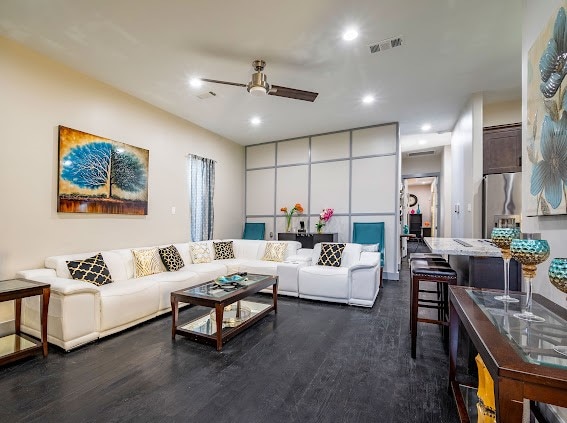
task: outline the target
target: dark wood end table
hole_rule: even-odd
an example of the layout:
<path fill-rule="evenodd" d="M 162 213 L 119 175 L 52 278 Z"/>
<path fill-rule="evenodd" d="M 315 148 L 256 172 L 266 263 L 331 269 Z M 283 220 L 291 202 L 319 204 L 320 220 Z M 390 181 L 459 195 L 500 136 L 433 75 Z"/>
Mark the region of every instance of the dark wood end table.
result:
<path fill-rule="evenodd" d="M 278 276 L 271 276 L 248 274 L 241 283 L 240 287 L 228 290 L 214 281 L 207 282 L 171 293 L 172 321 L 172 339 L 175 340 L 176 334 L 182 335 L 192 340 L 214 345 L 219 352 L 225 342 L 259 320 L 271 311 L 277 312 L 277 300 Z M 213 308 L 212 312 L 184 324 L 178 324 L 179 302 Z M 266 304 L 243 300 L 246 298 L 272 285 L 272 304 Z M 226 317 L 225 312 L 231 316 Z"/>
<path fill-rule="evenodd" d="M 555 351 L 554 347 L 567 344 L 567 310 L 538 294 L 534 294 L 532 312 L 547 319 L 542 323 L 527 322 L 516 318 L 513 314 L 524 308 L 525 294 L 511 293 L 513 297 L 520 299 L 520 303 L 505 303 L 494 300 L 494 296 L 503 293 L 499 290 L 490 290 L 456 286 L 450 286 L 450 342 L 449 375 L 450 387 L 454 393 L 461 422 L 469 422 L 466 404 L 457 377 L 457 355 L 459 336 L 459 324 L 462 324 L 485 364 L 494 382 L 497 422 L 513 423 L 522 421 L 523 399 L 567 407 L 567 357 Z"/>
<path fill-rule="evenodd" d="M 0 338 L 0 365 L 14 361 L 42 351 L 44 357 L 48 356 L 47 329 L 47 319 L 50 294 L 50 285 L 48 284 L 22 279 L 13 279 L 9 280 L 0 281 L 0 302 L 14 300 L 15 312 L 15 333 Z M 21 332 L 21 304 L 22 298 L 31 297 L 31 296 L 41 295 L 40 305 L 41 325 L 41 340 L 38 340 Z"/>

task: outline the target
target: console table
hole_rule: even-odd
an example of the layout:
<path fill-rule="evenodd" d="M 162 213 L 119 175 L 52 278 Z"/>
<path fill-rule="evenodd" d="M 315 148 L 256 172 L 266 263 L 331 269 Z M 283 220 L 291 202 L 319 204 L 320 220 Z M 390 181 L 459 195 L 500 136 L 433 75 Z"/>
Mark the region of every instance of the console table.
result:
<path fill-rule="evenodd" d="M 295 241 L 301 242 L 302 248 L 306 248 L 311 249 L 318 243 L 325 242 L 338 242 L 338 233 L 297 233 L 287 232 L 285 233 L 278 233 L 278 240 Z"/>
<path fill-rule="evenodd" d="M 50 294 L 50 285 L 48 284 L 22 279 L 13 279 L 9 280 L 0 281 L 0 302 L 14 300 L 15 310 L 15 334 L 12 334 L 0 337 L 0 364 L 8 363 L 41 351 L 44 357 L 48 355 L 47 330 L 47 319 Z M 20 332 L 21 316 L 21 302 L 22 298 L 30 297 L 40 295 L 41 340 L 38 340 Z"/>
<path fill-rule="evenodd" d="M 458 286 L 450 286 L 450 339 L 449 380 L 456 400 L 461 422 L 469 422 L 467 410 L 472 407 L 469 403 L 467 407 L 466 397 L 474 398 L 474 394 L 468 395 L 471 390 L 464 387 L 457 382 L 457 354 L 459 338 L 459 324 L 462 324 L 483 360 L 494 381 L 497 421 L 507 423 L 522 422 L 524 398 L 533 401 L 567 407 L 567 356 L 554 351 L 553 347 L 559 345 L 567 346 L 567 311 L 539 294 L 534 294 L 532 310 L 535 314 L 543 317 L 547 320 L 542 323 L 531 323 L 512 317 L 525 301 L 525 294 L 514 293 L 510 294 L 520 299 L 521 303 L 505 303 L 494 300 L 494 296 L 502 292 L 498 290 L 489 290 Z"/>

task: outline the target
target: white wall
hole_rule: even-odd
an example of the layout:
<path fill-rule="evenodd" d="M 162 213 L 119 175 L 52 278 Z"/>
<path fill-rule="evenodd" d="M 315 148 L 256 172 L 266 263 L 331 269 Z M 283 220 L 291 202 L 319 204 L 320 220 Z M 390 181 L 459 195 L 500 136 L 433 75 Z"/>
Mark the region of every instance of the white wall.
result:
<path fill-rule="evenodd" d="M 481 193 L 483 164 L 482 163 L 482 94 L 474 94 L 464 107 L 453 130 L 451 143 L 452 169 L 452 215 L 451 228 L 453 237 L 474 238 L 480 238 L 482 231 L 482 197 Z M 455 212 L 455 206 L 459 207 L 460 213 Z"/>
<path fill-rule="evenodd" d="M 418 175 L 428 173 L 440 173 L 442 169 L 442 155 L 438 153 L 437 154 L 424 156 L 406 157 L 402 154 L 402 175 Z"/>
<path fill-rule="evenodd" d="M 452 216 L 453 212 L 452 205 L 452 185 L 450 181 L 453 181 L 452 172 L 452 161 L 451 146 L 444 146 L 442 154 L 442 168 L 440 192 L 442 193 L 441 198 L 441 204 L 439 214 L 439 220 L 441 223 L 441 230 L 439 236 L 442 237 L 451 237 L 452 231 Z"/>
<path fill-rule="evenodd" d="M 431 184 L 424 185 L 408 185 L 408 194 L 414 194 L 418 199 L 419 208 L 422 215 L 422 224 L 427 221 L 431 223 L 431 198 L 432 200 Z M 412 208 L 417 212 L 417 205 L 416 205 L 408 209 L 410 213 Z"/>
<path fill-rule="evenodd" d="M 522 102 L 520 97 L 516 100 L 493 103 L 483 105 L 483 127 L 487 127 L 510 124 L 522 122 Z"/>
<path fill-rule="evenodd" d="M 187 154 L 192 153 L 217 160 L 215 203 L 215 237 L 236 237 L 241 235 L 244 213 L 244 147 L 172 115 L 33 52 L 11 41 L 0 38 L 0 104 L 2 153 L 0 157 L 0 183 L 3 202 L 0 208 L 0 279 L 13 277 L 17 270 L 42 267 L 45 257 L 52 255 L 185 241 L 189 239 L 189 214 L 185 164 Z M 63 214 L 56 211 L 57 181 L 57 128 L 59 124 L 150 150 L 148 216 Z M 171 206 L 176 206 L 176 215 L 171 214 Z"/>
<path fill-rule="evenodd" d="M 522 232 L 540 232 L 542 238 L 549 242 L 551 250 L 551 255 L 548 261 L 538 266 L 538 271 L 534 280 L 534 291 L 543 295 L 562 306 L 567 307 L 566 294 L 555 288 L 549 281 L 547 273 L 550 260 L 555 257 L 567 257 L 567 216 L 528 217 L 522 212 Z M 539 34 L 551 18 L 555 19 L 558 9 L 565 3 L 557 0 L 524 0 L 524 17 L 522 51 L 522 112 L 523 156 L 527 158 L 527 94 L 526 90 L 527 82 L 527 59 L 529 50 Z M 526 204 L 526 199 L 529 194 L 531 172 L 524 171 L 522 176 L 523 192 L 523 204 Z M 539 72 L 532 77 L 539 79 Z"/>
<path fill-rule="evenodd" d="M 307 232 L 314 232 L 319 213 L 324 208 L 334 208 L 335 214 L 323 230 L 328 233 L 337 233 L 339 242 L 350 242 L 352 235 L 352 222 L 363 222 L 384 221 L 386 229 L 385 248 L 385 279 L 398 279 L 397 257 L 399 253 L 399 191 L 400 171 L 398 126 L 396 122 L 371 127 L 348 130 L 333 133 L 307 136 L 299 139 L 285 140 L 248 146 L 246 150 L 246 221 L 266 223 L 266 238 L 277 237 L 277 233 L 285 231 L 285 219 L 279 208 L 290 207 L 299 202 L 304 206 L 304 213 L 300 218 L 294 217 L 294 232 L 297 228 L 299 220 L 305 220 Z"/>

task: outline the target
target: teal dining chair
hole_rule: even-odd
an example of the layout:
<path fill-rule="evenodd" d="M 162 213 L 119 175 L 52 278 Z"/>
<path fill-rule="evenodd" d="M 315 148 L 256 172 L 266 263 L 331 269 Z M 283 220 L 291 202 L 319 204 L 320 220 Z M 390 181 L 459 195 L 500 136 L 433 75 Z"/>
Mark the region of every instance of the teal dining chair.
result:
<path fill-rule="evenodd" d="M 259 240 L 264 240 L 265 236 L 265 223 L 259 223 L 245 222 L 244 232 L 242 239 Z"/>
<path fill-rule="evenodd" d="M 384 243 L 385 226 L 384 222 L 353 222 L 353 233 L 352 242 L 360 244 L 377 244 L 380 252 L 380 288 L 383 284 L 383 270 L 385 259 L 385 241 Z"/>

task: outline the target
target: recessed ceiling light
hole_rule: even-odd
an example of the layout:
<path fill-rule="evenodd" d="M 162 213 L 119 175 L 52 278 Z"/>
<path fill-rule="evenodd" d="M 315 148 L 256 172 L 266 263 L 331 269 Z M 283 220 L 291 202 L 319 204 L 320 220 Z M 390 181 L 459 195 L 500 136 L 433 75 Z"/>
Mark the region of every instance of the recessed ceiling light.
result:
<path fill-rule="evenodd" d="M 427 131 L 431 130 L 432 127 L 431 124 L 427 123 L 425 124 L 423 124 L 421 128 L 422 131 Z"/>
<path fill-rule="evenodd" d="M 191 87 L 196 88 L 202 87 L 203 81 L 198 78 L 191 78 L 189 82 L 190 82 Z"/>
<path fill-rule="evenodd" d="M 421 139 L 417 142 L 421 145 L 427 144 L 428 141 L 424 139 Z"/>
<path fill-rule="evenodd" d="M 250 123 L 255 126 L 260 125 L 262 121 L 261 120 L 259 117 L 255 116 L 250 119 Z"/>
<path fill-rule="evenodd" d="M 370 104 L 374 102 L 375 100 L 374 96 L 370 95 L 367 95 L 363 97 L 362 101 L 366 104 Z"/>
<path fill-rule="evenodd" d="M 344 31 L 342 36 L 344 41 L 351 41 L 357 38 L 358 36 L 359 35 L 357 30 L 353 28 L 350 28 Z"/>

